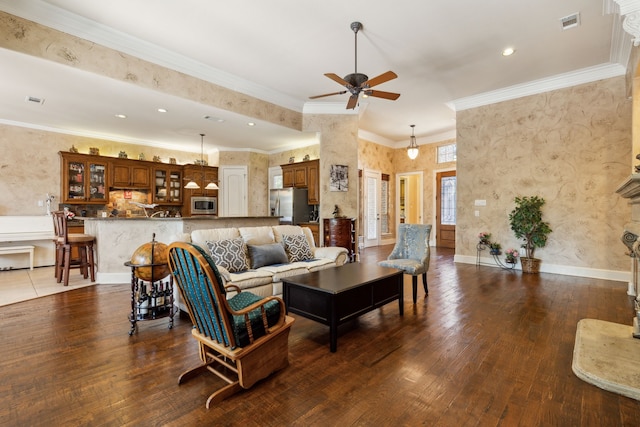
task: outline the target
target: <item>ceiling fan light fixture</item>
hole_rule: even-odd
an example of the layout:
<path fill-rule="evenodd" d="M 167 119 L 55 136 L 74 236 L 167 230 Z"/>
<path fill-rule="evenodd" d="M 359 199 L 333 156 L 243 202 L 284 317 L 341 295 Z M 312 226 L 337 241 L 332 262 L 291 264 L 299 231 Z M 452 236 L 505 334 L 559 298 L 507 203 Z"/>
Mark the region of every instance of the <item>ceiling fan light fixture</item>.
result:
<path fill-rule="evenodd" d="M 419 149 L 417 144 L 415 134 L 414 136 L 414 131 L 415 125 L 409 125 L 412 129 L 412 134 L 410 138 L 410 144 L 407 149 L 407 153 L 408 157 L 412 160 L 416 159 L 419 153 Z"/>

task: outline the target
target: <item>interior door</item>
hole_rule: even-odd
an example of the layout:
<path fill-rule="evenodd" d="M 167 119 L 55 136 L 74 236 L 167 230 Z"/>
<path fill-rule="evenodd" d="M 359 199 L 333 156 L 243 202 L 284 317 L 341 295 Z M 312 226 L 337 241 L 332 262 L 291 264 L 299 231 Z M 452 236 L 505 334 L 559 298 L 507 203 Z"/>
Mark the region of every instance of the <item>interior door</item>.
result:
<path fill-rule="evenodd" d="M 381 231 L 380 233 L 381 189 L 381 173 L 376 171 L 369 170 L 365 170 L 364 177 L 364 247 L 379 246 Z"/>
<path fill-rule="evenodd" d="M 455 249 L 455 238 L 456 216 L 457 209 L 456 202 L 456 196 L 457 182 L 456 171 L 437 172 L 436 177 L 436 246 Z"/>
<path fill-rule="evenodd" d="M 221 188 L 222 196 L 222 205 L 219 209 L 223 216 L 247 216 L 247 166 L 226 166 L 220 168 L 222 176 L 222 184 Z"/>

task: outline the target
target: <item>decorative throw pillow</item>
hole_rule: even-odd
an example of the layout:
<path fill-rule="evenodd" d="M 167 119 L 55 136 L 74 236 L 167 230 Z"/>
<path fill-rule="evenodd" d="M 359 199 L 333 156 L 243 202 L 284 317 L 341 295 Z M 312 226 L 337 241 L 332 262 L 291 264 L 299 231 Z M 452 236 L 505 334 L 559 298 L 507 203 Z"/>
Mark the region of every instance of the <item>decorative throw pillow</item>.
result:
<path fill-rule="evenodd" d="M 306 236 L 302 234 L 298 235 L 283 235 L 282 238 L 290 262 L 302 261 L 309 260 L 313 259 L 313 254 L 309 246 Z"/>
<path fill-rule="evenodd" d="M 251 268 L 254 269 L 267 265 L 284 264 L 289 262 L 287 255 L 282 244 L 278 243 L 271 243 L 273 244 L 253 245 L 247 245 L 249 256 L 251 263 Z"/>
<path fill-rule="evenodd" d="M 211 257 L 216 264 L 222 266 L 230 272 L 238 272 L 246 270 L 249 268 L 247 260 L 246 249 L 246 244 L 242 238 L 234 238 L 215 241 L 206 241 Z"/>

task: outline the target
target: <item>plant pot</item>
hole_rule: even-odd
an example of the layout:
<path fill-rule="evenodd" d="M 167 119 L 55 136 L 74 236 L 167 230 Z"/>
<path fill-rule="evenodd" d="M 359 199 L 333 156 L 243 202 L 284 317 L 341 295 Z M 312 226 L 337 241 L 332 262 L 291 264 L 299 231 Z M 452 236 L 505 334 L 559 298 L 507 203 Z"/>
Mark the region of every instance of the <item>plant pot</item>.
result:
<path fill-rule="evenodd" d="M 540 272 L 540 266 L 541 260 L 536 258 L 521 257 L 520 259 L 523 273 L 529 273 L 536 274 Z"/>

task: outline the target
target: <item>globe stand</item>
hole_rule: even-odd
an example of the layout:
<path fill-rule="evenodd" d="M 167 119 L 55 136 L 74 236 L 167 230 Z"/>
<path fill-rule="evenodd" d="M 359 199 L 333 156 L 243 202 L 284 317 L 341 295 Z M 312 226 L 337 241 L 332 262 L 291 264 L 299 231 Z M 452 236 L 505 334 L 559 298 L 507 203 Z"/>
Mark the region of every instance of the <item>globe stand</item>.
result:
<path fill-rule="evenodd" d="M 137 321 L 152 320 L 169 316 L 169 329 L 173 328 L 174 305 L 172 276 L 169 274 L 168 263 L 166 256 L 166 245 L 156 242 L 154 232 L 152 241 L 139 247 L 133 254 L 130 262 L 123 263 L 124 265 L 131 268 L 131 312 L 129 318 L 131 324 L 130 337 L 137 329 Z"/>
<path fill-rule="evenodd" d="M 137 278 L 137 268 L 165 266 L 163 263 L 136 265 L 126 262 L 125 266 L 131 267 L 132 272 L 131 279 L 131 311 L 129 318 L 131 324 L 131 328 L 129 332 L 130 337 L 137 329 L 137 321 L 153 320 L 169 316 L 169 330 L 173 327 L 174 308 L 173 287 L 172 275 L 170 275 L 160 280 L 155 280 L 152 272 L 152 279 L 148 281 Z"/>

